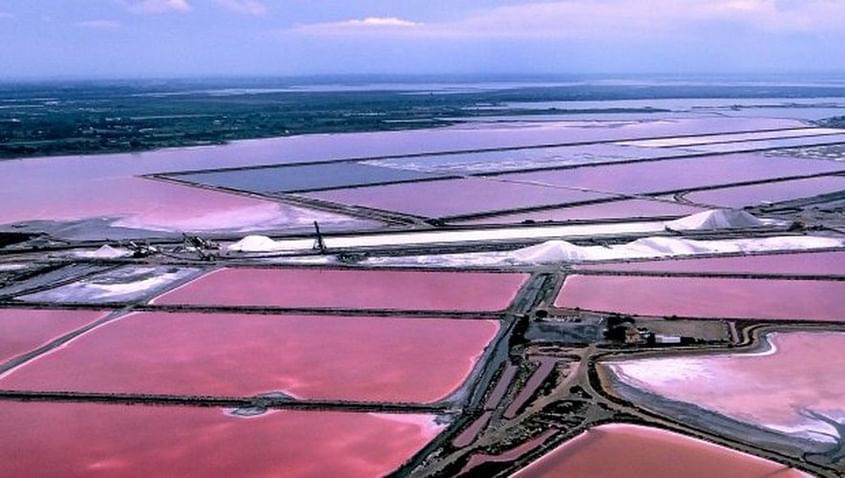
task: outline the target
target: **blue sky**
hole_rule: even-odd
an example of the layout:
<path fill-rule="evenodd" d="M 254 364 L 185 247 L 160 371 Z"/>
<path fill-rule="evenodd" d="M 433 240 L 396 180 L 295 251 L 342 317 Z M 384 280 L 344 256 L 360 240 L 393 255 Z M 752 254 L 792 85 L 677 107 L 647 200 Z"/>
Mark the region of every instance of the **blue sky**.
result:
<path fill-rule="evenodd" d="M 169 0 L 0 0 L 0 77 L 99 77 L 340 74 L 357 73 L 436 74 L 510 73 L 531 74 L 628 73 L 689 73 L 845 71 L 845 0 L 577 0 L 555 1 L 482 0 Z"/>

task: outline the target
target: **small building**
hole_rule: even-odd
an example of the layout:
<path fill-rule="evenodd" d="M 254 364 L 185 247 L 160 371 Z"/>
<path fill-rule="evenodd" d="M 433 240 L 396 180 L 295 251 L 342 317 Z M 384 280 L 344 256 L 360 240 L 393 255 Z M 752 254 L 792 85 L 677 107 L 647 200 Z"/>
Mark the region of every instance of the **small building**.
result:
<path fill-rule="evenodd" d="M 659 344 L 668 345 L 680 345 L 682 342 L 682 337 L 656 334 L 654 336 L 655 343 Z"/>

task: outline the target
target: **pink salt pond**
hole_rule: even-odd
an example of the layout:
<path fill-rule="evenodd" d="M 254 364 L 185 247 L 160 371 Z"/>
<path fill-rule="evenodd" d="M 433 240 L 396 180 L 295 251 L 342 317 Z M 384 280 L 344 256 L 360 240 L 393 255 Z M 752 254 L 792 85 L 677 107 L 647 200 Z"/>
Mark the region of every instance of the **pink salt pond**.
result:
<path fill-rule="evenodd" d="M 302 478 L 334 476 L 353 477 L 384 476 L 394 471 L 421 449 L 441 431 L 433 416 L 327 412 L 273 411 L 251 418 L 234 417 L 221 409 L 211 408 L 134 406 L 74 403 L 0 402 L 0 436 L 15 438 L 0 441 L 0 460 L 3 476 L 81 477 L 101 476 L 146 477 L 152 476 L 261 477 L 279 476 Z"/>
<path fill-rule="evenodd" d="M 495 311 L 506 309 L 528 276 L 523 274 L 463 272 L 435 272 L 310 269 L 261 269 L 231 268 L 215 271 L 155 299 L 154 304 L 192 304 L 242 306 L 260 306 L 294 308 L 338 308 L 361 309 Z"/>
<path fill-rule="evenodd" d="M 641 426 L 624 424 L 610 424 L 593 428 L 560 446 L 514 475 L 519 478 L 563 477 L 570 478 L 714 478 L 796 478 L 809 476 L 797 470 L 766 460 L 703 441 L 668 431 Z"/>
<path fill-rule="evenodd" d="M 575 275 L 567 277 L 554 305 L 561 307 L 637 315 L 668 317 L 672 316 L 700 318 L 742 318 L 770 320 L 795 320 L 845 322 L 845 282 L 838 281 L 667 277 L 623 276 L 596 276 Z"/>
<path fill-rule="evenodd" d="M 0 224 L 34 220 L 77 220 L 103 217 L 111 219 L 114 226 L 165 231 L 265 230 L 310 224 L 314 219 L 325 223 L 353 220 L 345 216 L 307 210 L 270 201 L 160 181 L 134 177 L 96 178 L 78 181 L 56 180 L 44 185 L 41 178 L 32 178 L 31 184 L 26 181 L 10 186 L 15 193 L 14 206 L 0 209 Z"/>
<path fill-rule="evenodd" d="M 620 271 L 712 273 L 814 275 L 845 275 L 845 251 L 832 252 L 790 253 L 767 255 L 668 260 L 580 265 L 576 268 L 582 270 L 597 270 Z"/>
<path fill-rule="evenodd" d="M 337 203 L 360 206 L 423 217 L 438 218 L 475 214 L 493 211 L 582 202 L 613 197 L 608 195 L 592 192 L 527 184 L 520 184 L 476 178 L 457 179 L 342 189 L 306 194 L 312 197 Z"/>
<path fill-rule="evenodd" d="M 546 221 L 599 220 L 608 219 L 670 217 L 691 215 L 706 210 L 703 208 L 665 201 L 657 201 L 638 199 L 627 199 L 615 201 L 563 208 L 545 209 L 536 211 L 457 221 L 454 224 L 511 224 L 529 221 L 539 222 Z"/>
<path fill-rule="evenodd" d="M 778 332 L 765 336 L 766 346 L 762 351 L 726 354 L 692 355 L 609 362 L 602 366 L 610 370 L 617 379 L 630 386 L 678 402 L 688 403 L 747 423 L 811 440 L 829 442 L 837 433 L 830 425 L 806 412 L 811 411 L 840 421 L 845 415 L 845 375 L 837 372 L 845 367 L 845 333 L 823 332 Z"/>
<path fill-rule="evenodd" d="M 547 185 L 582 188 L 605 192 L 630 194 L 667 192 L 693 188 L 793 176 L 808 175 L 845 170 L 845 165 L 837 162 L 788 158 L 775 158 L 751 154 L 735 154 L 711 157 L 654 161 L 603 166 L 582 167 L 573 169 L 510 174 L 497 176 L 501 179 Z"/>
<path fill-rule="evenodd" d="M 439 128 L 410 131 L 327 135 L 310 135 L 235 142 L 223 146 L 167 149 L 140 153 L 53 157 L 0 162 L 0 204 L 10 204 L 16 207 L 0 208 L 0 224 L 34 220 L 66 220 L 102 216 L 128 216 L 129 220 L 157 225 L 161 228 L 184 229 L 187 221 L 195 231 L 212 230 L 222 222 L 227 223 L 246 217 L 258 218 L 250 225 L 254 230 L 268 219 L 268 215 L 280 211 L 283 217 L 307 215 L 305 210 L 247 198 L 229 198 L 227 194 L 198 191 L 182 186 L 156 184 L 135 176 L 168 171 L 250 166 L 355 157 L 365 157 L 484 148 L 524 146 L 603 140 L 628 139 L 696 133 L 711 133 L 802 127 L 800 122 L 790 120 L 733 118 L 701 118 L 673 121 L 634 122 L 611 128 L 596 128 L 594 124 L 580 125 L 564 122 L 527 127 L 523 125 Z M 333 217 L 349 221 L 349 217 L 312 212 L 314 217 L 305 217 L 300 223 L 307 224 L 316 219 L 326 223 Z M 168 214 L 175 214 L 181 222 L 173 224 Z M 196 220 L 206 217 L 203 228 L 198 227 Z"/>
<path fill-rule="evenodd" d="M 0 377 L 0 389 L 184 395 L 247 396 L 279 392 L 301 399 L 319 399 L 431 403 L 447 397 L 464 383 L 481 355 L 499 329 L 497 321 L 412 318 L 252 315 L 185 313 L 135 313 L 96 328 L 78 337 L 64 346 L 14 369 Z"/>
<path fill-rule="evenodd" d="M 684 195 L 687 200 L 697 203 L 722 207 L 737 208 L 792 200 L 845 191 L 845 177 L 839 176 L 825 176 L 820 177 L 788 181 L 783 181 L 747 186 L 724 188 L 694 192 Z"/>
<path fill-rule="evenodd" d="M 107 312 L 87 311 L 4 309 L 0 309 L 0 364 L 14 357 L 27 353 L 58 339 L 67 334 L 106 316 Z"/>
<path fill-rule="evenodd" d="M 16 198 L 7 188 L 21 183 L 21 177 L 30 180 L 45 178 L 47 183 L 56 183 L 58 177 L 76 181 L 92 177 L 124 177 L 180 170 L 195 170 L 318 161 L 347 158 L 377 157 L 491 148 L 502 148 L 677 136 L 682 135 L 728 133 L 743 131 L 801 128 L 807 126 L 800 121 L 768 118 L 747 118 L 704 117 L 673 120 L 623 122 L 607 127 L 597 127 L 595 122 L 562 121 L 543 124 L 470 125 L 401 131 L 339 134 L 315 134 L 230 142 L 224 145 L 201 147 L 170 148 L 138 153 L 106 154 L 83 156 L 68 156 L 9 161 L 0 162 L 0 203 L 8 203 Z"/>

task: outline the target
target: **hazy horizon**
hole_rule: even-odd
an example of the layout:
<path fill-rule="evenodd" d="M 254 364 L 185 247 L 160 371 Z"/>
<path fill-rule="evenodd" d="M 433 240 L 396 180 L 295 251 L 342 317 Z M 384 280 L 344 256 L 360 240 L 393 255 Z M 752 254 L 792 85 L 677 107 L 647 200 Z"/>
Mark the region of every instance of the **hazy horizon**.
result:
<path fill-rule="evenodd" d="M 646 84 L 650 82 L 711 84 L 748 83 L 782 84 L 791 82 L 845 83 L 845 69 L 839 70 L 799 71 L 709 72 L 674 73 L 670 72 L 618 72 L 538 73 L 529 74 L 517 72 L 477 73 L 342 73 L 298 74 L 272 73 L 260 74 L 218 73 L 148 74 L 69 74 L 14 76 L 5 76 L 0 72 L 0 83 L 41 83 L 62 82 L 73 83 L 100 82 L 104 83 L 165 82 L 196 84 L 207 82 L 234 85 L 267 84 L 294 85 L 342 83 L 351 85 L 373 83 L 455 83 L 533 83 L 552 86 L 570 84 L 612 84 L 639 83 Z"/>
<path fill-rule="evenodd" d="M 305 77 L 332 75 L 480 75 L 501 76 L 610 75 L 833 74 L 845 71 L 845 3 L 832 0 L 573 0 L 566 1 L 456 0 L 442 7 L 418 0 L 391 2 L 381 0 L 304 2 L 291 0 L 46 0 L 35 2 L 0 0 L 0 77 L 7 79 L 71 78 L 76 79 L 162 78 Z"/>

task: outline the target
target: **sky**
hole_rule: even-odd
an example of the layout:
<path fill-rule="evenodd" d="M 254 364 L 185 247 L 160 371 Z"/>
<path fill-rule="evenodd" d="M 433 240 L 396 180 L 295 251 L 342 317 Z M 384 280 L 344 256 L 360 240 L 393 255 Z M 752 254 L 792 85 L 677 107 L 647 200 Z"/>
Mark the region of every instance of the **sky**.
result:
<path fill-rule="evenodd" d="M 356 74 L 596 74 L 653 73 L 670 74 L 845 71 L 845 0 L 569 0 L 563 1 L 471 0 L 0 0 L 0 78 L 103 78 Z"/>

